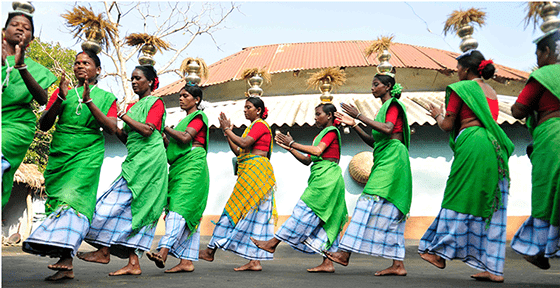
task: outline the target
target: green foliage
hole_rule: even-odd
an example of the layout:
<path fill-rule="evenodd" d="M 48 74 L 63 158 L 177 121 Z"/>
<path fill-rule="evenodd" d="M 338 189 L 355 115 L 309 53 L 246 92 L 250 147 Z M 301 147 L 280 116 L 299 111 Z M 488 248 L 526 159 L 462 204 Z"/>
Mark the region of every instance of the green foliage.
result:
<path fill-rule="evenodd" d="M 64 70 L 71 83 L 78 83 L 74 75 L 72 67 L 75 59 L 76 51 L 61 47 L 60 43 L 51 43 L 41 42 L 39 38 L 35 38 L 26 51 L 26 56 L 32 59 L 47 68 L 59 78 Z M 52 133 L 55 126 L 45 133 L 38 128 L 38 121 L 37 127 L 33 141 L 24 159 L 23 163 L 32 163 L 38 165 L 40 172 L 44 172 L 48 159 L 49 145 L 52 139 Z M 32 103 L 33 110 L 38 120 L 42 113 L 44 106 L 40 106 L 35 100 Z M 49 98 L 58 87 L 56 83 L 48 89 Z"/>

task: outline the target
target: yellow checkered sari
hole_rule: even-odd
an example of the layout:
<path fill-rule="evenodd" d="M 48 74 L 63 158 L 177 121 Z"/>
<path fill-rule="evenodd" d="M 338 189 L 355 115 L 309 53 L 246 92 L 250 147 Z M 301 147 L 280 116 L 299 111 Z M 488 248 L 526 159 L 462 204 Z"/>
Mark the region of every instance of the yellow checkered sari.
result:
<path fill-rule="evenodd" d="M 277 218 L 277 214 L 274 196 L 274 192 L 276 189 L 276 183 L 272 166 L 268 158 L 252 154 L 248 151 L 242 149 L 237 159 L 238 165 L 238 180 L 234 187 L 233 192 L 225 206 L 225 212 L 234 225 L 248 213 L 255 209 L 271 195 L 273 203 L 273 217 L 276 225 Z M 257 119 L 250 126 L 246 128 L 242 136 L 243 137 L 247 136 L 254 124 L 260 122 L 265 124 L 272 136 L 271 130 L 267 123 L 261 119 Z M 271 138 L 269 156 L 272 151 L 272 137 Z"/>

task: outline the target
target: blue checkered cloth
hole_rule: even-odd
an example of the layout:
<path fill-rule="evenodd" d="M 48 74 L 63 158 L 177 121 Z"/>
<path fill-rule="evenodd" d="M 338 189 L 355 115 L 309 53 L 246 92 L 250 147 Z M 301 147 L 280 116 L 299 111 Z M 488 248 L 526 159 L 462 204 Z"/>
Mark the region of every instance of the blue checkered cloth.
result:
<path fill-rule="evenodd" d="M 309 254 L 313 254 L 317 253 L 322 254 L 325 250 L 328 239 L 327 234 L 322 225 L 323 224 L 318 216 L 300 199 L 294 208 L 292 214 L 280 228 L 275 235 L 276 238 L 289 244 L 296 250 Z M 337 239 L 334 241 L 332 246 L 326 251 L 335 252 L 338 250 L 338 234 Z"/>
<path fill-rule="evenodd" d="M 89 232 L 84 240 L 96 248 L 106 247 L 110 247 L 110 253 L 120 258 L 129 258 L 130 252 L 135 250 L 140 256 L 142 251 L 149 251 L 154 237 L 156 225 L 142 227 L 136 234 L 132 235 L 132 214 L 131 210 L 132 194 L 131 190 L 127 187 L 127 181 L 121 177 L 97 200 L 95 213 L 94 213 Z"/>
<path fill-rule="evenodd" d="M 234 226 L 228 217 L 224 212 L 216 224 L 212 237 L 208 245 L 210 249 L 220 248 L 225 251 L 230 251 L 248 260 L 273 260 L 273 254 L 259 248 L 249 239 L 252 237 L 258 240 L 266 241 L 273 237 L 274 233 L 274 225 L 271 218 L 272 214 L 272 195 L 267 200 L 260 204 L 256 210 L 250 212 Z"/>
<path fill-rule="evenodd" d="M 405 244 L 404 237 L 405 223 L 403 214 L 392 203 L 381 197 L 362 194 L 358 200 L 349 225 L 339 245 L 340 250 L 381 257 L 402 261 L 405 256 Z"/>
<path fill-rule="evenodd" d="M 559 227 L 551 225 L 548 221 L 541 220 L 530 216 L 523 224 L 516 233 L 513 238 L 511 244 L 512 249 L 518 253 L 521 254 L 530 256 L 543 255 L 548 258 L 560 258 L 560 240 Z"/>
<path fill-rule="evenodd" d="M 54 212 L 49 215 L 31 234 L 22 244 L 22 250 L 27 253 L 58 258 L 65 257 L 75 257 L 76 253 L 89 229 L 89 222 L 88 218 L 67 205 L 62 205 Z"/>
<path fill-rule="evenodd" d="M 198 261 L 200 238 L 200 229 L 198 228 L 196 232 L 190 237 L 191 233 L 184 218 L 179 214 L 170 210 L 165 219 L 165 235 L 160 240 L 158 246 L 158 251 L 163 248 L 169 249 L 169 254 L 180 259 L 185 259 L 193 261 Z"/>
<path fill-rule="evenodd" d="M 11 167 L 10 163 L 7 160 L 3 155 L 2 153 L 1 156 L 2 175 L 2 177 L 4 173 L 8 171 Z"/>
<path fill-rule="evenodd" d="M 508 189 L 505 181 L 500 181 L 503 205 L 498 211 L 494 212 L 488 229 L 486 229 L 486 219 L 466 214 L 460 213 L 444 208 L 440 210 L 439 214 L 420 240 L 418 251 L 421 253 L 435 254 L 447 260 L 458 259 L 464 262 L 468 265 L 479 270 L 486 271 L 499 276 L 503 276 L 505 257 Z"/>

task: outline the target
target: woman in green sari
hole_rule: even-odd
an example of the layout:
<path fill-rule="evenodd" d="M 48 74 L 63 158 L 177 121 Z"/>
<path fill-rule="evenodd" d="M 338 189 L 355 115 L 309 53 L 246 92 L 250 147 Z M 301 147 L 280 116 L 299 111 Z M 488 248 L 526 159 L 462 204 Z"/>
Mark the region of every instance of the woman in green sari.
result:
<path fill-rule="evenodd" d="M 132 74 L 132 88 L 139 97 L 138 102 L 129 105 L 127 111 L 120 111 L 119 116 L 124 122 L 122 129 L 118 129 L 116 133 L 118 138 L 127 146 L 128 154 L 122 165 L 122 171 L 109 189 L 103 193 L 97 201 L 91 225 L 85 241 L 99 249 L 93 252 L 83 253 L 78 253 L 78 258 L 86 261 L 105 264 L 110 262 L 110 254 L 120 258 L 128 259 L 128 265 L 108 275 L 112 276 L 125 275 L 138 275 L 142 273 L 139 262 L 139 257 L 145 251 L 149 251 L 153 240 L 158 219 L 161 215 L 166 201 L 168 182 L 166 154 L 161 132 L 165 123 L 165 107 L 163 102 L 159 97 L 151 96 L 151 92 L 157 88 L 159 83 L 155 69 L 151 66 L 136 66 Z"/>
<path fill-rule="evenodd" d="M 445 269 L 446 260 L 458 259 L 483 272 L 472 275 L 474 279 L 484 281 L 503 282 L 507 215 L 507 201 L 509 190 L 509 173 L 508 160 L 515 146 L 496 122 L 499 112 L 497 94 L 483 79 L 487 80 L 493 77 L 495 70 L 492 60 L 486 60 L 479 50 L 470 50 L 457 57 L 457 73 L 460 81 L 448 86 L 446 93 L 446 112 L 430 104 L 430 115 L 434 118 L 441 129 L 450 133 L 450 145 L 454 153 L 450 174 L 447 181 L 440 212 L 420 241 L 418 251 L 422 258 L 438 268 Z"/>
<path fill-rule="evenodd" d="M 36 122 L 36 117 L 30 104 L 34 100 L 41 105 L 47 104 L 48 98 L 47 90 L 57 79 L 49 70 L 31 59 L 25 57 L 25 50 L 33 39 L 34 27 L 30 13 L 19 11 L 10 12 L 3 31 L 4 37 L 2 44 L 2 113 L 1 121 L 2 135 L 2 208 L 6 205 L 10 197 L 13 184 L 13 178 L 34 138 Z"/>
<path fill-rule="evenodd" d="M 199 224 L 206 206 L 209 190 L 209 173 L 207 161 L 207 153 L 209 138 L 209 130 L 208 119 L 205 113 L 199 108 L 204 94 L 200 87 L 187 84 L 180 91 L 179 103 L 181 108 L 187 112 L 187 116 L 174 128 L 165 127 L 164 141 L 167 147 L 167 157 L 169 165 L 169 183 L 167 199 L 167 214 L 165 218 L 165 234 L 158 243 L 158 253 L 147 252 L 148 258 L 156 263 L 157 267 L 164 268 L 169 253 L 180 259 L 180 263 L 174 267 L 165 271 L 166 273 L 189 272 L 195 270 L 192 261 L 198 261 L 200 238 Z"/>
<path fill-rule="evenodd" d="M 49 131 L 58 116 L 58 120 L 51 144 L 48 164 L 44 175 L 47 198 L 45 205 L 48 217 L 23 243 L 22 248 L 24 252 L 40 255 L 61 258 L 56 264 L 48 265 L 49 269 L 59 271 L 54 275 L 46 278 L 46 280 L 74 279 L 73 266 L 73 258 L 89 230 L 94 211 L 101 168 L 105 150 L 103 133 L 100 128 L 112 135 L 117 129 L 117 113 L 116 96 L 97 87 L 97 77 L 101 70 L 99 58 L 93 52 L 85 51 L 77 54 L 73 69 L 79 85 L 73 89 L 67 91 L 68 83 L 64 74 L 62 77 L 60 87 L 52 96 L 39 122 L 41 131 Z"/>
<path fill-rule="evenodd" d="M 560 114 L 560 33 L 558 28 L 536 40 L 537 48 L 536 54 L 539 68 L 531 74 L 525 87 L 512 107 L 512 115 L 519 120 L 527 117 L 527 125 L 533 137 L 534 143 L 533 152 L 530 156 L 532 167 L 532 200 L 531 215 L 518 230 L 511 242 L 511 247 L 518 253 L 522 254 L 526 260 L 542 269 L 550 269 L 549 258 L 560 257 Z"/>
<path fill-rule="evenodd" d="M 412 190 L 412 181 L 410 163 L 408 151 L 410 140 L 410 129 L 408 123 L 404 104 L 398 100 L 401 95 L 402 87 L 394 80 L 394 74 L 386 72 L 377 74 L 373 78 L 371 91 L 374 97 L 381 99 L 382 105 L 374 121 L 362 114 L 355 107 L 346 103 L 341 105 L 348 116 L 341 113 L 335 113 L 341 122 L 351 126 L 365 143 L 374 148 L 373 156 L 374 162 L 369 179 L 362 194 L 358 200 L 349 225 L 340 243 L 340 251 L 333 253 L 327 252 L 327 256 L 332 260 L 344 266 L 348 265 L 351 252 L 392 259 L 392 266 L 376 272 L 375 276 L 383 276 L 390 275 L 403 276 L 407 274 L 403 261 L 405 256 L 404 233 L 406 218 L 411 206 Z M 372 128 L 371 136 L 357 125 L 355 118 Z"/>
<path fill-rule="evenodd" d="M 340 159 L 341 141 L 340 133 L 335 125 L 339 124 L 335 117 L 336 107 L 330 103 L 318 105 L 315 109 L 316 126 L 323 129 L 314 140 L 311 146 L 299 144 L 289 135 L 278 133 L 275 138 L 276 142 L 283 148 L 287 150 L 300 162 L 305 165 L 312 165 L 307 187 L 289 218 L 272 238 L 266 241 L 260 241 L 250 237 L 256 246 L 270 253 L 274 253 L 277 246 L 283 241 L 289 244 L 295 249 L 308 254 L 319 253 L 323 255 L 323 263 L 315 268 L 307 269 L 308 272 L 324 272 L 331 273 L 335 271 L 332 261 L 324 257 L 324 251 L 334 252 L 338 250 L 338 236 L 347 220 L 347 211 L 345 199 L 345 186 L 341 168 L 337 163 Z M 308 153 L 306 155 L 299 152 Z"/>

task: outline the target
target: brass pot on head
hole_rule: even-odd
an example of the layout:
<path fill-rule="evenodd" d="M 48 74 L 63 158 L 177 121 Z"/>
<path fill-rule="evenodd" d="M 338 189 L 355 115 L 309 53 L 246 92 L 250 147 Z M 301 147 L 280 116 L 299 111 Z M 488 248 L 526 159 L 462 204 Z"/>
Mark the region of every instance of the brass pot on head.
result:
<path fill-rule="evenodd" d="M 460 44 L 460 48 L 462 52 L 464 52 L 472 49 L 476 49 L 478 46 L 478 41 L 472 37 L 474 30 L 473 26 L 466 24 L 457 29 L 457 34 L 462 40 Z"/>
<path fill-rule="evenodd" d="M 97 27 L 90 27 L 85 31 L 85 35 L 87 39 L 86 41 L 85 41 L 81 44 L 82 50 L 88 50 L 92 51 L 97 54 L 101 51 L 102 47 L 101 48 L 102 35 L 101 30 Z"/>
<path fill-rule="evenodd" d="M 12 3 L 12 7 L 14 11 L 17 11 L 22 12 L 31 16 L 34 13 L 35 9 L 33 5 L 28 1 L 13 1 Z"/>
<path fill-rule="evenodd" d="M 248 90 L 249 97 L 250 96 L 262 96 L 263 92 L 262 88 L 259 87 L 263 84 L 263 79 L 259 74 L 255 74 L 255 75 L 248 79 L 248 83 L 251 87 Z"/>
<path fill-rule="evenodd" d="M 547 2 L 543 7 L 541 11 L 540 16 L 543 18 L 543 22 L 540 28 L 544 33 L 546 33 L 554 29 L 560 28 L 560 20 L 558 16 L 560 12 L 560 4 L 553 2 Z"/>
<path fill-rule="evenodd" d="M 387 49 L 384 49 L 378 56 L 378 61 L 380 62 L 377 68 L 378 73 L 382 73 L 391 72 L 391 71 L 393 67 L 389 62 L 391 55 Z"/>
<path fill-rule="evenodd" d="M 322 94 L 320 97 L 321 102 L 324 103 L 331 103 L 333 99 L 331 92 L 333 88 L 331 82 L 332 81 L 328 78 L 323 78 L 325 79 L 321 79 L 321 85 L 319 86 L 319 90 L 320 90 Z"/>
<path fill-rule="evenodd" d="M 149 44 L 144 44 L 141 49 L 142 54 L 138 59 L 139 63 L 142 65 L 149 65 L 153 66 L 156 62 L 153 58 L 156 52 L 156 48 L 153 45 Z"/>
<path fill-rule="evenodd" d="M 186 81 L 191 83 L 197 85 L 201 82 L 201 79 L 198 74 L 201 68 L 201 67 L 198 62 L 193 60 L 188 63 L 187 68 L 187 72 L 188 74 L 185 78 Z"/>

